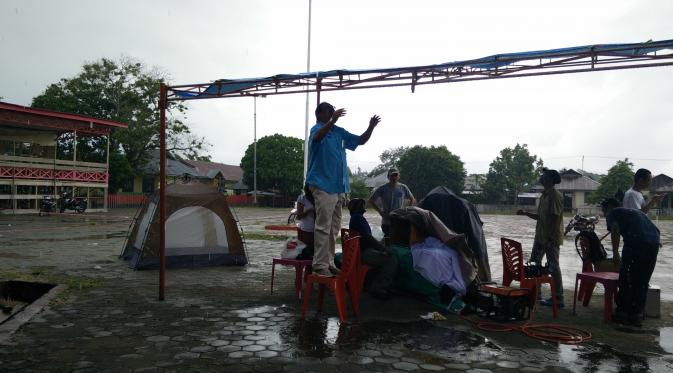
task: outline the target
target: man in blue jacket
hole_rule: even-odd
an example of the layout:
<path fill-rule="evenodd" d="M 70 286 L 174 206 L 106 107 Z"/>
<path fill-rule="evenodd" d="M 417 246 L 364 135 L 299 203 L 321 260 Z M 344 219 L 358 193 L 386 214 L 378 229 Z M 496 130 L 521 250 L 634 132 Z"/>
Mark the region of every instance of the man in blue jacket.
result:
<path fill-rule="evenodd" d="M 315 206 L 316 218 L 314 230 L 314 242 L 313 273 L 322 276 L 333 276 L 340 273 L 334 264 L 334 258 L 336 238 L 341 228 L 341 212 L 343 207 L 344 195 L 350 191 L 346 154 L 345 149 L 353 151 L 360 145 L 364 145 L 369 139 L 374 129 L 380 121 L 380 117 L 376 114 L 370 118 L 368 129 L 359 136 L 355 135 L 336 125 L 337 120 L 347 113 L 344 108 L 336 110 L 330 103 L 324 102 L 318 105 L 315 111 L 317 123 L 312 127 L 309 140 L 308 168 L 306 177 L 306 181 L 315 199 Z"/>

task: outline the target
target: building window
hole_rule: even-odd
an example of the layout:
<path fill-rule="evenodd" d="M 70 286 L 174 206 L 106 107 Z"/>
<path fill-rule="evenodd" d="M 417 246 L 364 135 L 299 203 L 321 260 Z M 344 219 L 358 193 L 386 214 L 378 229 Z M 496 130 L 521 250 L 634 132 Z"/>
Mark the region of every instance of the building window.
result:
<path fill-rule="evenodd" d="M 14 154 L 14 143 L 12 140 L 8 140 L 0 139 L 0 155 L 11 156 L 15 155 Z"/>
<path fill-rule="evenodd" d="M 16 187 L 17 191 L 17 195 L 35 195 L 36 193 L 36 188 L 35 186 L 25 185 L 17 185 Z"/>
<path fill-rule="evenodd" d="M 17 199 L 17 209 L 36 209 L 36 204 L 37 200 L 33 199 Z"/>
<path fill-rule="evenodd" d="M 37 186 L 37 194 L 40 195 L 53 195 L 54 189 L 54 187 L 52 186 Z"/>
<path fill-rule="evenodd" d="M 0 199 L 0 210 L 7 209 L 12 209 L 12 199 Z"/>
<path fill-rule="evenodd" d="M 89 208 L 101 209 L 104 208 L 104 199 L 105 193 L 104 188 L 89 188 Z"/>
<path fill-rule="evenodd" d="M 10 185 L 3 184 L 1 185 L 0 186 L 0 195 L 11 195 L 12 193 L 12 186 Z"/>

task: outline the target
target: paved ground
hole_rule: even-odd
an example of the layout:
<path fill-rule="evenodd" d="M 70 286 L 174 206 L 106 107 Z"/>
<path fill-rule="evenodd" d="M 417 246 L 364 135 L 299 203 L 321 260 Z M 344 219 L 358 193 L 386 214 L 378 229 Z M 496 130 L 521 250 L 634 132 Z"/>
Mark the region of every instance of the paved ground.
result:
<path fill-rule="evenodd" d="M 0 349 L 1 371 L 254 371 L 258 372 L 351 371 L 468 371 L 475 372 L 562 371 L 670 371 L 673 367 L 673 306 L 666 301 L 662 307 L 663 318 L 647 320 L 644 329 L 634 329 L 601 323 L 602 299 L 598 296 L 575 316 L 565 309 L 556 323 L 586 328 L 594 334 L 593 341 L 577 346 L 540 342 L 517 332 L 501 333 L 483 331 L 471 322 L 449 314 L 447 321 L 428 322 L 418 317 L 435 309 L 420 301 L 403 295 L 386 303 L 363 296 L 362 317 L 340 326 L 332 302 L 328 297 L 324 313 L 305 322 L 299 320 L 299 303 L 292 297 L 293 273 L 290 269 L 278 271 L 276 292 L 269 294 L 270 260 L 279 253 L 281 242 L 264 236 L 263 225 L 282 222 L 286 217 L 286 210 L 249 208 L 236 211 L 247 234 L 258 239 L 248 241 L 249 266 L 243 267 L 222 267 L 168 271 L 166 301 L 158 302 L 158 271 L 131 271 L 117 258 L 133 214 L 132 210 L 117 210 L 107 214 L 32 216 L 0 216 L 0 280 L 24 278 L 65 283 L 70 287 L 39 315 L 16 332 Z M 534 222 L 513 216 L 484 216 L 494 276 L 501 274 L 498 239 L 502 235 L 520 239 L 529 248 Z M 664 284 L 672 276 L 670 251 L 673 228 L 670 222 L 660 222 L 665 242 L 652 283 Z M 567 290 L 580 264 L 567 240 L 562 261 Z M 552 321 L 549 309 L 539 310 L 535 322 Z M 664 288 L 662 297 L 670 299 L 672 295 Z"/>

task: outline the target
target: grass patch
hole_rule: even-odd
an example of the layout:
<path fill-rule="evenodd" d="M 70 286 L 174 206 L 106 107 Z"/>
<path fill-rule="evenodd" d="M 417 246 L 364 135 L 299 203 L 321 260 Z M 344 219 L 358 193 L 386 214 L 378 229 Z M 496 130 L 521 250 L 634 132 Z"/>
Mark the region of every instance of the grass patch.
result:
<path fill-rule="evenodd" d="M 246 240 L 259 240 L 280 241 L 284 241 L 291 236 L 277 235 L 260 233 L 256 233 L 254 232 L 252 233 L 245 233 L 245 236 Z"/>
<path fill-rule="evenodd" d="M 100 281 L 96 279 L 70 276 L 50 274 L 45 268 L 36 267 L 27 272 L 22 272 L 11 270 L 0 270 L 0 280 L 7 281 L 14 280 L 32 282 L 49 283 L 68 286 L 67 288 L 52 300 L 52 303 L 59 304 L 64 304 L 68 302 L 71 297 L 75 295 L 80 291 L 96 287 L 100 285 Z"/>

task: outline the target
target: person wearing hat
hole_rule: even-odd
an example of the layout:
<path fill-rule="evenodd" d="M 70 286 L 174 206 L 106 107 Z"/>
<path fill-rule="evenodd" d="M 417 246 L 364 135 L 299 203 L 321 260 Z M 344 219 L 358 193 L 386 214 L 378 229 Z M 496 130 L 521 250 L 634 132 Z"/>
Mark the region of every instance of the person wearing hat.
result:
<path fill-rule="evenodd" d="M 524 215 L 536 220 L 536 225 L 534 241 L 530 259 L 530 262 L 541 263 L 542 257 L 546 256 L 547 261 L 552 276 L 554 280 L 557 304 L 562 308 L 564 307 L 562 274 L 560 268 L 559 261 L 560 247 L 563 242 L 563 196 L 553 187 L 561 182 L 560 174 L 555 170 L 544 168 L 539 180 L 544 189 L 539 200 L 537 214 L 523 210 L 518 210 L 516 215 Z M 541 304 L 548 306 L 553 306 L 552 298 L 540 301 Z"/>
<path fill-rule="evenodd" d="M 315 111 L 317 123 L 311 128 L 308 147 L 308 163 L 306 181 L 315 201 L 314 252 L 312 267 L 314 274 L 328 277 L 337 275 L 339 271 L 334 264 L 334 259 L 336 240 L 341 228 L 341 212 L 343 207 L 345 194 L 350 192 L 349 176 L 346 157 L 346 150 L 354 151 L 359 145 L 363 145 L 368 142 L 374 129 L 380 123 L 380 118 L 377 114 L 370 118 L 368 128 L 359 136 L 355 135 L 336 125 L 337 120 L 347 114 L 344 108 L 336 110 L 330 103 L 322 102 L 317 107 Z"/>
<path fill-rule="evenodd" d="M 381 227 L 386 237 L 390 236 L 390 219 L 389 215 L 391 211 L 405 206 L 405 201 L 409 200 L 409 206 L 415 205 L 416 201 L 408 186 L 399 182 L 400 178 L 400 171 L 396 168 L 390 168 L 387 175 L 389 182 L 376 189 L 369 198 L 368 203 L 381 215 L 382 219 Z"/>
<path fill-rule="evenodd" d="M 621 207 L 619 201 L 614 198 L 603 200 L 601 204 L 606 221 L 607 228 L 611 233 L 611 239 L 614 253 L 618 252 L 621 236 L 624 241 L 621 259 L 621 267 L 619 272 L 618 289 L 615 301 L 617 306 L 613 316 L 614 321 L 621 323 L 626 323 L 636 326 L 641 326 L 642 314 L 644 309 L 649 282 L 656 264 L 660 243 L 660 231 L 642 211 L 637 209 Z"/>

